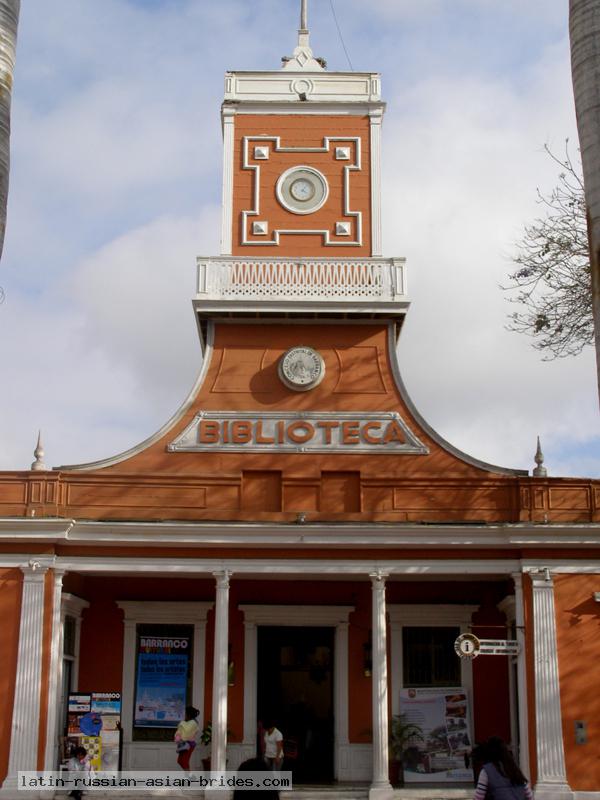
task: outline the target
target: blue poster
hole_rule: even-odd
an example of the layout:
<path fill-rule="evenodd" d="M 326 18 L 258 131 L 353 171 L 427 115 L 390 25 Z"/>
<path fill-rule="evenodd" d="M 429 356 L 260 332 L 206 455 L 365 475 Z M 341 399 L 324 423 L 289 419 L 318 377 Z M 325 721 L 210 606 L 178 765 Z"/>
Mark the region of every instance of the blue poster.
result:
<path fill-rule="evenodd" d="M 188 639 L 180 638 L 175 639 L 141 638 L 138 654 L 136 697 L 134 717 L 134 725 L 138 727 L 176 727 L 184 717 L 186 704 L 188 668 Z"/>

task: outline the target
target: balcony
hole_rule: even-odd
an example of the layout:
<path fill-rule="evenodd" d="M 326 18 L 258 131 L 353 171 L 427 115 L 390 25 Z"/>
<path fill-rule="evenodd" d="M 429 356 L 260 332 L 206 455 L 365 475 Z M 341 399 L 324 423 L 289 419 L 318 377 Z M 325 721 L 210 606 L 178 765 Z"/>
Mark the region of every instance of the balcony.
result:
<path fill-rule="evenodd" d="M 405 314 L 409 304 L 406 294 L 405 275 L 405 258 L 325 259 L 252 258 L 223 256 L 211 258 L 197 258 L 198 280 L 194 306 L 200 316 L 281 315 L 392 317 L 399 317 Z"/>

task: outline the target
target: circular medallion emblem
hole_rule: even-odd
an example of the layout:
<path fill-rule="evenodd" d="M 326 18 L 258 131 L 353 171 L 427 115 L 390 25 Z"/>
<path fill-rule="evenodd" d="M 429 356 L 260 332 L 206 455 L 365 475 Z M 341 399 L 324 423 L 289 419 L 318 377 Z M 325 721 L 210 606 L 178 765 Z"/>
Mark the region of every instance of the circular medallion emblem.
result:
<path fill-rule="evenodd" d="M 286 170 L 280 176 L 276 184 L 276 195 L 280 204 L 287 210 L 299 215 L 310 214 L 320 209 L 328 199 L 329 187 L 325 176 L 315 168 L 307 166 L 297 166 Z"/>
<path fill-rule="evenodd" d="M 470 633 L 463 633 L 457 637 L 454 644 L 454 648 L 457 655 L 462 658 L 471 659 L 478 657 L 481 645 L 478 637 Z"/>
<path fill-rule="evenodd" d="M 325 367 L 323 360 L 319 353 L 310 347 L 298 346 L 289 349 L 280 359 L 278 369 L 280 379 L 287 387 L 297 391 L 307 391 L 318 385 L 324 377 Z"/>

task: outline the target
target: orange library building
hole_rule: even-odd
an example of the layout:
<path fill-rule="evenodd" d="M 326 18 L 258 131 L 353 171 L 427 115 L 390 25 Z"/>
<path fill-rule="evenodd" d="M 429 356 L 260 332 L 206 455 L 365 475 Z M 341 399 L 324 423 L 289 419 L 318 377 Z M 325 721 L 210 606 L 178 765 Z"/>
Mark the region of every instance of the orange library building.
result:
<path fill-rule="evenodd" d="M 20 797 L 18 771 L 57 769 L 69 745 L 81 740 L 99 765 L 130 770 L 176 770 L 173 733 L 186 705 L 195 705 L 205 737 L 192 756 L 194 769 L 210 754 L 212 769 L 233 769 L 260 749 L 260 729 L 270 718 L 283 733 L 286 758 L 298 795 L 385 800 L 409 791 L 423 797 L 469 797 L 472 774 L 467 756 L 474 744 L 496 734 L 508 741 L 541 800 L 600 797 L 600 552 L 600 481 L 547 477 L 539 449 L 533 474 L 480 462 L 449 445 L 422 419 L 405 391 L 395 348 L 409 307 L 405 259 L 381 254 L 380 161 L 384 105 L 378 73 L 332 72 L 311 52 L 304 6 L 297 46 L 280 70 L 226 73 L 223 108 L 223 242 L 220 255 L 198 258 L 193 310 L 199 337 L 200 375 L 178 411 L 158 432 L 131 450 L 99 462 L 47 469 L 40 447 L 30 470 L 0 472 L 0 612 L 4 624 L 0 657 L 0 797 Z M 394 748 L 389 742 L 409 720 L 420 732 Z M 406 788 L 394 788 L 400 759 Z"/>

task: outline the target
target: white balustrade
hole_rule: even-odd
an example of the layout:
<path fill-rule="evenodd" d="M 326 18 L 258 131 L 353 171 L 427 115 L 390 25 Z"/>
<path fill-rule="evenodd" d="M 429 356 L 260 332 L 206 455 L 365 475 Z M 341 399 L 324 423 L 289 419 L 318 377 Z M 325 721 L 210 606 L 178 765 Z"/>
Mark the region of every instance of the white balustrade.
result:
<path fill-rule="evenodd" d="M 285 259 L 221 257 L 219 258 L 198 258 L 198 288 L 197 301 L 261 301 L 278 300 L 323 302 L 364 301 L 370 304 L 385 303 L 407 303 L 404 272 L 404 259 L 367 258 L 363 259 Z"/>

